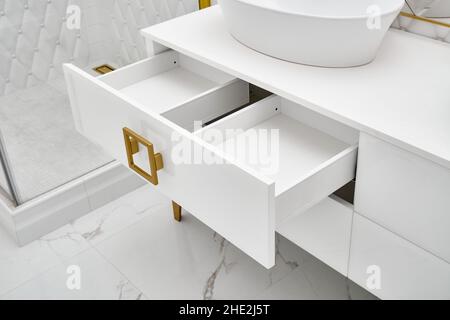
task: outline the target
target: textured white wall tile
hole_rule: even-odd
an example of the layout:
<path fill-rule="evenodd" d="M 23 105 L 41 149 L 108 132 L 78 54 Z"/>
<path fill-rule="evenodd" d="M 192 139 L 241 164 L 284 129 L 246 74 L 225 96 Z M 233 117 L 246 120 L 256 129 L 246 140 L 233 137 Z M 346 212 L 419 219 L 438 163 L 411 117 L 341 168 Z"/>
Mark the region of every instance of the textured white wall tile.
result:
<path fill-rule="evenodd" d="M 110 14 L 111 20 L 106 24 L 106 29 L 112 42 L 112 46 L 115 50 L 111 53 L 111 57 L 117 65 L 123 65 L 131 63 L 146 57 L 145 43 L 139 32 L 142 28 L 194 11 L 198 9 L 198 0 L 172 0 L 168 1 L 154 0 L 132 0 L 128 1 L 114 0 L 108 0 L 110 5 Z"/>
<path fill-rule="evenodd" d="M 142 28 L 195 10 L 197 10 L 198 0 L 104 0 L 100 1 L 90 0 L 0 0 L 0 95 L 7 94 L 21 88 L 27 87 L 56 78 L 62 75 L 61 63 L 72 62 L 81 67 L 89 67 L 98 62 L 107 62 L 114 63 L 120 66 L 141 59 L 146 55 L 144 42 L 138 31 Z M 78 5 L 81 9 L 81 30 L 69 30 L 66 25 L 67 11 L 67 5 Z"/>
<path fill-rule="evenodd" d="M 87 58 L 76 59 L 78 54 L 86 55 L 86 51 L 78 49 L 80 45 L 87 45 L 87 41 L 78 36 L 81 31 L 66 29 L 66 9 L 68 4 L 74 4 L 79 5 L 81 0 L 56 0 L 52 1 L 42 0 L 1 0 L 0 5 L 0 54 L 1 58 L 0 69 L 0 78 L 3 84 L 0 88 L 0 94 L 8 93 L 20 88 L 28 87 L 40 82 L 44 82 L 61 72 L 61 63 L 77 60 L 86 63 Z"/>

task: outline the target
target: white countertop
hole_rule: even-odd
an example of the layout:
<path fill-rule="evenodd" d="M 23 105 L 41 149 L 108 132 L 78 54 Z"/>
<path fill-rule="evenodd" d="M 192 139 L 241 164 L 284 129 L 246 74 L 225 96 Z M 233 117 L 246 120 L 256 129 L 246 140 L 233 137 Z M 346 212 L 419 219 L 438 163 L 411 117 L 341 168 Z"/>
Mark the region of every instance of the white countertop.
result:
<path fill-rule="evenodd" d="M 227 31 L 219 6 L 204 10 L 145 29 L 142 34 L 159 43 L 263 88 L 359 130 L 373 135 L 450 168 L 450 45 L 396 30 L 389 31 L 376 60 L 372 63 L 363 67 L 340 69 L 321 68 L 290 63 L 269 57 L 254 51 L 237 42 Z"/>

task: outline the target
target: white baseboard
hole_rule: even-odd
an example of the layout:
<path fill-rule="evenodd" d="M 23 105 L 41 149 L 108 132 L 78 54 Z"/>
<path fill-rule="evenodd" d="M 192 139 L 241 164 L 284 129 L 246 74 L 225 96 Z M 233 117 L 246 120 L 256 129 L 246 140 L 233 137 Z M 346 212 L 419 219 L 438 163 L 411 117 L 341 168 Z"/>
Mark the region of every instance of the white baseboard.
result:
<path fill-rule="evenodd" d="M 12 208 L 0 200 L 0 222 L 4 227 L 16 240 L 18 244 L 22 246 L 37 239 L 82 216 L 144 185 L 146 183 L 116 161 L 62 186 L 16 208 Z"/>

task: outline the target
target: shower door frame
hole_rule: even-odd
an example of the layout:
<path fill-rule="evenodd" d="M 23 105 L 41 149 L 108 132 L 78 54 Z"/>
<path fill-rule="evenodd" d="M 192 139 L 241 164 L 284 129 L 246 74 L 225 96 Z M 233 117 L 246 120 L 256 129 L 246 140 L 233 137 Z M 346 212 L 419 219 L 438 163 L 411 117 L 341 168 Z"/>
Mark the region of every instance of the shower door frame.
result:
<path fill-rule="evenodd" d="M 14 182 L 10 165 L 8 159 L 6 150 L 4 146 L 4 141 L 2 135 L 0 131 L 0 170 L 2 170 L 5 176 L 6 180 L 6 184 L 7 189 L 6 190 L 0 185 L 0 193 L 13 203 L 14 206 L 18 206 L 20 204 L 16 186 Z"/>

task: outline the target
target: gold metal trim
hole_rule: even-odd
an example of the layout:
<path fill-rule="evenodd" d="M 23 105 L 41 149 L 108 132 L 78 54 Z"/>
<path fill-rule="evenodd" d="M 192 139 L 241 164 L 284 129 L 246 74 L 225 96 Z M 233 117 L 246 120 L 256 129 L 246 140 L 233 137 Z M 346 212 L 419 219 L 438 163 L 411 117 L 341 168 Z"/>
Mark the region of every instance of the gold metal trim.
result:
<path fill-rule="evenodd" d="M 405 12 L 401 12 L 400 15 L 401 16 L 424 22 L 425 22 L 440 26 L 450 28 L 450 24 L 436 20 L 431 19 L 419 16 L 409 13 Z"/>
<path fill-rule="evenodd" d="M 157 171 L 163 169 L 163 159 L 161 153 L 154 153 L 154 148 L 152 143 L 145 138 L 136 133 L 128 128 L 123 128 L 123 131 L 128 162 L 130 168 L 134 171 L 153 184 L 157 186 L 159 182 L 158 179 Z M 148 156 L 151 172 L 150 174 L 135 164 L 134 161 L 133 155 L 139 152 L 139 144 L 143 145 L 147 148 Z"/>
<path fill-rule="evenodd" d="M 93 70 L 100 74 L 106 74 L 111 72 L 115 70 L 115 68 L 107 64 L 106 64 L 93 68 Z"/>
<path fill-rule="evenodd" d="M 211 6 L 211 0 L 199 0 L 199 8 L 200 10 L 203 9 L 207 8 Z"/>
<path fill-rule="evenodd" d="M 182 207 L 176 203 L 177 202 L 172 201 L 173 210 L 174 218 L 176 221 L 181 222 L 182 218 Z"/>

